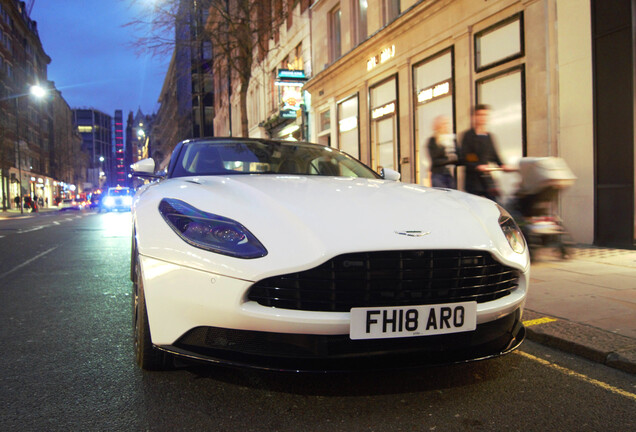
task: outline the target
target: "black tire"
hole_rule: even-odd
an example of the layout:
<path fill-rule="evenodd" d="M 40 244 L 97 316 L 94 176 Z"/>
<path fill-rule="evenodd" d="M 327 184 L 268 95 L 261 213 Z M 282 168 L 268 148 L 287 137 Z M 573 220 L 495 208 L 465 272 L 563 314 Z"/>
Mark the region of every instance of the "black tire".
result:
<path fill-rule="evenodd" d="M 136 362 L 142 369 L 155 371 L 171 369 L 172 359 L 169 355 L 153 346 L 148 321 L 143 282 L 140 269 L 138 253 L 135 250 L 135 279 L 133 283 L 133 297 L 132 301 L 133 305 L 134 343 Z"/>

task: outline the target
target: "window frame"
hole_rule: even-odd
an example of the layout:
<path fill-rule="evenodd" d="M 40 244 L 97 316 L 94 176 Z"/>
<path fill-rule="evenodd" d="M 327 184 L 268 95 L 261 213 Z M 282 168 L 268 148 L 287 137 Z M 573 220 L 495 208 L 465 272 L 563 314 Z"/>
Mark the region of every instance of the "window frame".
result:
<path fill-rule="evenodd" d="M 523 12 L 519 12 L 488 27 L 474 34 L 473 40 L 474 56 L 474 68 L 477 73 L 496 67 L 508 62 L 525 56 L 525 43 L 524 16 Z M 480 52 L 480 46 L 479 42 L 483 36 L 490 34 L 505 26 L 514 22 L 519 20 L 519 43 L 520 47 L 518 52 L 506 56 L 487 64 L 480 64 L 480 61 L 478 53 Z"/>

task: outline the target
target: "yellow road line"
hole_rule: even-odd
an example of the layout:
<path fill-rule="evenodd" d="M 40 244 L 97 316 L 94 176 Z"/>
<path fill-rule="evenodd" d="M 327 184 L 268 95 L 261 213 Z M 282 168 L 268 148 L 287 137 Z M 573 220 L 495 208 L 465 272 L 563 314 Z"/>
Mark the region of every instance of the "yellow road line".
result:
<path fill-rule="evenodd" d="M 557 319 L 549 317 L 545 317 L 536 319 L 532 320 L 529 320 L 523 321 L 524 326 L 529 327 L 527 326 L 532 326 L 557 321 Z"/>
<path fill-rule="evenodd" d="M 566 375 L 571 376 L 593 385 L 604 389 L 608 391 L 636 401 L 636 394 L 631 393 L 590 377 L 558 365 L 549 361 L 545 360 L 522 351 L 516 350 L 514 353 L 541 364 L 556 370 Z"/>

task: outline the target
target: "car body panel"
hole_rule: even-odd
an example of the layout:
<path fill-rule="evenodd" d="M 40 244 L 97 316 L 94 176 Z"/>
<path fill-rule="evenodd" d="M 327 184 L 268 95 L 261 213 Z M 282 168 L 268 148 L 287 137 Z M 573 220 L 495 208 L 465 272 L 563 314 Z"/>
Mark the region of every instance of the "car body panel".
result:
<path fill-rule="evenodd" d="M 134 203 L 134 213 L 144 219 L 144 224 L 139 224 L 137 233 L 140 252 L 144 255 L 232 277 L 255 280 L 281 273 L 311 268 L 336 255 L 353 251 L 455 248 L 489 250 L 503 263 L 526 271 L 527 259 L 511 250 L 497 223 L 498 210 L 489 201 L 460 192 L 434 189 L 382 180 L 353 179 L 332 177 L 250 175 L 171 179 L 152 186 L 142 193 Z M 267 249 L 268 255 L 257 260 L 242 260 L 207 252 L 184 243 L 165 222 L 157 210 L 162 197 L 176 197 L 202 210 L 236 220 L 252 232 Z M 424 235 L 417 237 L 395 233 L 419 229 Z M 165 247 L 168 242 L 174 242 L 176 247 Z"/>

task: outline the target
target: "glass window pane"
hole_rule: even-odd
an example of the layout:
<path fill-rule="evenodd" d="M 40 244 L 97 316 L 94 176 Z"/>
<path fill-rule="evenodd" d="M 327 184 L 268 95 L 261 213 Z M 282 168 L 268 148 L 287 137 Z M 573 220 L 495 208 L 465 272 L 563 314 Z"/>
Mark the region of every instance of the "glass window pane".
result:
<path fill-rule="evenodd" d="M 476 36 L 476 49 L 477 67 L 481 68 L 499 61 L 519 54 L 522 50 L 520 33 L 521 25 L 520 18 L 486 33 L 482 34 Z"/>
<path fill-rule="evenodd" d="M 395 100 L 396 96 L 395 82 L 394 80 L 390 80 L 382 84 L 371 89 L 371 108 L 379 107 L 384 105 Z"/>
<path fill-rule="evenodd" d="M 490 105 L 492 109 L 490 116 L 489 130 L 493 136 L 499 155 L 504 163 L 512 165 L 516 164 L 523 155 L 523 101 L 522 97 L 523 75 L 521 70 L 516 70 L 508 74 L 478 83 L 478 102 Z M 514 190 L 515 177 L 510 175 L 501 176 L 502 188 L 507 195 Z"/>
<path fill-rule="evenodd" d="M 356 158 L 359 158 L 358 125 L 358 97 L 356 96 L 338 104 L 338 116 L 339 146 L 341 150 Z"/>
<path fill-rule="evenodd" d="M 330 114 L 330 110 L 322 111 L 319 115 L 320 121 L 319 125 L 320 127 L 319 131 L 321 132 L 330 130 L 331 126 Z"/>
<path fill-rule="evenodd" d="M 415 81 L 416 91 L 428 88 L 436 84 L 449 79 L 452 78 L 452 57 L 450 51 L 449 53 L 444 54 L 416 67 L 415 72 Z"/>

